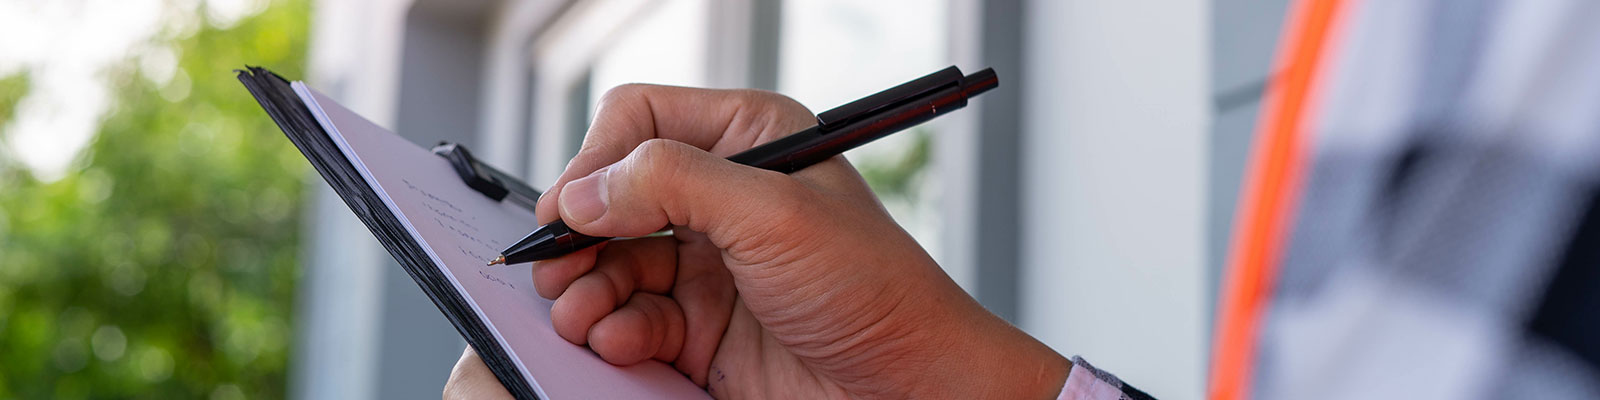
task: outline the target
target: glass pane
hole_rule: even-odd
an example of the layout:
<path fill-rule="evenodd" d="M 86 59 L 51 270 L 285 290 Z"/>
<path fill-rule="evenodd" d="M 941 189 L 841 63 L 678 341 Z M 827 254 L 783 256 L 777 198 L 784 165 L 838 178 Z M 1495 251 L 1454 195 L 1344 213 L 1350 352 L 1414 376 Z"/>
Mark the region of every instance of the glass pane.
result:
<path fill-rule="evenodd" d="M 904 0 L 852 1 L 848 0 L 783 1 L 778 90 L 795 98 L 817 113 L 950 65 L 946 51 L 946 5 L 943 1 Z M 928 163 L 938 135 L 929 124 L 888 137 L 846 155 L 864 175 L 895 218 L 926 247 L 935 249 L 939 224 L 936 192 Z"/>
<path fill-rule="evenodd" d="M 688 86 L 703 86 L 705 79 L 707 0 L 664 0 L 650 3 L 609 41 L 604 46 L 586 74 L 572 88 L 566 95 L 569 111 L 566 134 L 572 135 L 567 153 L 575 155 L 592 120 L 596 104 L 607 90 L 619 85 L 630 83 L 647 83 Z"/>
<path fill-rule="evenodd" d="M 706 71 L 707 0 L 666 0 L 653 3 L 600 54 L 593 66 L 588 89 L 590 94 L 588 107 L 591 117 L 594 105 L 609 88 L 628 83 L 647 83 L 689 86 L 704 86 Z"/>

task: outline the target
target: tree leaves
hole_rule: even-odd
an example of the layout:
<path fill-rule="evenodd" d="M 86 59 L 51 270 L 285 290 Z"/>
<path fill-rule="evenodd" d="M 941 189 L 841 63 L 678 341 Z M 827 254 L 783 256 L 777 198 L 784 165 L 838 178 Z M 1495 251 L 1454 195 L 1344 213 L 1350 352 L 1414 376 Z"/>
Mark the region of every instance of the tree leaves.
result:
<path fill-rule="evenodd" d="M 306 0 L 275 1 L 267 10 L 222 30 L 203 22 L 191 33 L 160 38 L 155 46 L 168 46 L 178 55 L 176 76 L 160 84 L 144 78 L 135 59 L 111 70 L 116 103 L 67 177 L 47 184 L 32 178 L 22 166 L 0 159 L 0 360 L 0 398 L 190 398 L 214 396 L 285 398 L 300 232 L 308 166 L 234 78 L 232 70 L 247 64 L 267 66 L 296 77 L 304 66 L 309 6 Z M 26 74 L 0 79 L 0 121 L 6 120 L 28 87 Z M 177 18 L 203 18 L 167 12 Z"/>

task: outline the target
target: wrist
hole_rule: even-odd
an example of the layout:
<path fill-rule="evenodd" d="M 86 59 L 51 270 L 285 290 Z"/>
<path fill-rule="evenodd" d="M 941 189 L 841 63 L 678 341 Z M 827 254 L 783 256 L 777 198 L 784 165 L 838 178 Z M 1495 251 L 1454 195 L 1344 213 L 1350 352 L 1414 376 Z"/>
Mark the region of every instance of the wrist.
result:
<path fill-rule="evenodd" d="M 914 385 L 913 398 L 977 398 L 1054 399 L 1058 396 L 1072 368 L 1071 361 L 1036 339 L 984 309 L 972 300 L 972 307 L 950 324 L 937 362 L 931 366 L 927 377 Z"/>

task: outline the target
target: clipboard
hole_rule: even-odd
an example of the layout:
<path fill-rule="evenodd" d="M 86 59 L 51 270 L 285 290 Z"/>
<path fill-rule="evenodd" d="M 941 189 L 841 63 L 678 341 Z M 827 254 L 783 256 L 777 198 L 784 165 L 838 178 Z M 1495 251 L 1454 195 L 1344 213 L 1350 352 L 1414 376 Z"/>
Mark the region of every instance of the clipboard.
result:
<path fill-rule="evenodd" d="M 475 159 L 465 146 L 447 141 L 438 144 L 430 151 L 449 160 L 451 166 L 460 178 L 471 188 L 496 201 L 505 201 L 520 205 L 533 211 L 541 193 L 524 182 L 504 172 Z"/>
<path fill-rule="evenodd" d="M 586 347 L 568 342 L 555 333 L 549 322 L 550 302 L 534 293 L 526 268 L 486 268 L 484 253 L 499 252 L 498 239 L 509 240 L 535 225 L 532 208 L 540 193 L 514 177 L 481 162 L 460 144 L 443 143 L 431 149 L 422 148 L 363 118 L 299 82 L 291 82 L 261 67 L 248 67 L 237 76 L 280 129 L 472 347 L 505 388 L 516 398 L 635 398 L 708 399 L 710 395 L 668 364 L 653 360 L 627 366 L 610 365 Z"/>

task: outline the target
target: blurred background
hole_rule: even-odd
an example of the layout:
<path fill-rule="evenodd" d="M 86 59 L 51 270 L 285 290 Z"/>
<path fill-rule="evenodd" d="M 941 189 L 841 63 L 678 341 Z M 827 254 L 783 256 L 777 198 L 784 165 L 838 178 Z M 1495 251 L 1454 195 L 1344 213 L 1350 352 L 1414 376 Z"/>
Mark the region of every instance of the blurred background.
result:
<path fill-rule="evenodd" d="M 0 360 L 0 398 L 413 398 L 437 394 L 465 342 L 313 171 L 234 78 L 234 68 L 257 64 L 316 87 L 362 115 L 424 146 L 446 139 L 468 144 L 479 156 L 544 188 L 577 149 L 599 95 L 627 82 L 776 90 L 818 111 L 947 66 L 997 69 L 1002 85 L 959 112 L 849 155 L 899 221 L 983 304 L 1066 354 L 1079 354 L 1163 399 L 1201 396 L 1214 296 L 1242 167 L 1286 0 L 1055 1 L 1021 0 L 0 0 Z"/>

